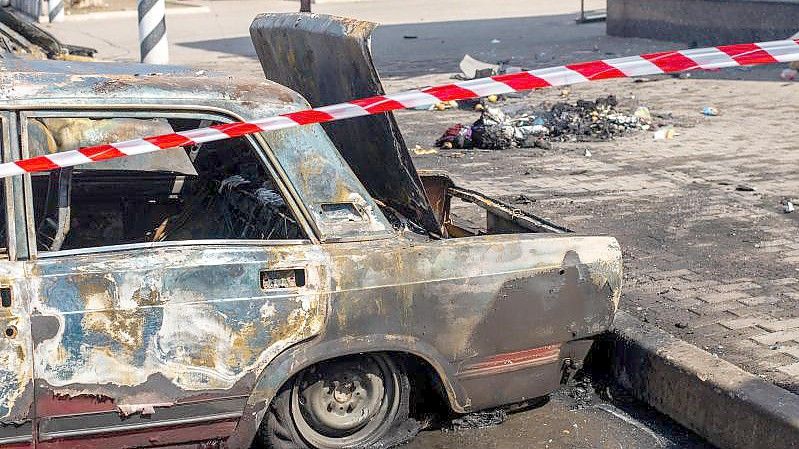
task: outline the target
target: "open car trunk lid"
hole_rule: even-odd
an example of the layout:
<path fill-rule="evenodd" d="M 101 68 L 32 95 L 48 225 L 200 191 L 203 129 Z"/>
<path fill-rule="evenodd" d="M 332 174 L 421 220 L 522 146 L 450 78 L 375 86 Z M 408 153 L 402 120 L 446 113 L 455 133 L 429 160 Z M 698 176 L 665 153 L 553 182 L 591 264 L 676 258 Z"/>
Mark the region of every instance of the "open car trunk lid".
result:
<path fill-rule="evenodd" d="M 315 107 L 344 102 L 354 99 L 385 94 L 372 60 L 369 46 L 370 36 L 376 24 L 357 20 L 309 13 L 270 13 L 257 16 L 250 27 L 251 37 L 266 77 L 299 92 Z M 393 116 L 391 112 L 328 123 L 322 125 L 334 144 L 372 196 L 400 213 L 432 234 L 441 234 L 442 230 L 427 199 L 424 188 Z"/>

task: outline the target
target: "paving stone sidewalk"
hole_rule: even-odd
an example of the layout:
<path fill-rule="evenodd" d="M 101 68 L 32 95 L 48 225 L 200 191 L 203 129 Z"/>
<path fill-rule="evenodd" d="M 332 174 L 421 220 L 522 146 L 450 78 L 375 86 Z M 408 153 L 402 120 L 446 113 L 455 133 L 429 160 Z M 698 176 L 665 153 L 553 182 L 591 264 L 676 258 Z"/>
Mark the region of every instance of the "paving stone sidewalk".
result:
<path fill-rule="evenodd" d="M 799 84 L 727 80 L 667 80 L 638 84 L 627 80 L 574 87 L 570 99 L 590 99 L 613 92 L 631 106 L 646 105 L 656 114 L 673 115 L 679 135 L 670 141 L 654 141 L 650 132 L 609 142 L 556 144 L 554 150 L 445 151 L 415 158 L 417 166 L 449 170 L 460 184 L 492 194 L 568 226 L 581 233 L 614 235 L 621 241 L 625 262 L 625 283 L 621 307 L 644 320 L 794 392 L 799 392 L 799 213 L 784 214 L 780 202 L 784 197 L 799 198 L 799 144 L 796 139 L 799 126 L 794 118 L 799 100 Z M 477 114 L 459 111 L 434 113 L 411 111 L 398 114 L 400 122 L 410 146 L 418 144 L 429 147 L 437 135 L 454 122 L 470 123 Z M 541 91 L 521 101 L 559 100 L 558 91 Z M 719 117 L 704 117 L 698 112 L 709 104 L 723 111 Z M 593 156 L 584 156 L 587 147 Z"/>

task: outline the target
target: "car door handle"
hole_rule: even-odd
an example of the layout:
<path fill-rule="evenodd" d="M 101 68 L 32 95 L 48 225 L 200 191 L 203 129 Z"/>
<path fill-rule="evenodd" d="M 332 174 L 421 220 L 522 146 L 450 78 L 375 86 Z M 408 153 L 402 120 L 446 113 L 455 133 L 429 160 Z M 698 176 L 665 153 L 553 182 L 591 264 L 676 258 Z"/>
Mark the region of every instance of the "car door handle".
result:
<path fill-rule="evenodd" d="M 261 270 L 260 277 L 261 288 L 265 290 L 282 289 L 286 289 L 304 287 L 306 282 L 306 274 L 304 268 L 292 268 L 288 269 Z"/>
<path fill-rule="evenodd" d="M 12 305 L 12 290 L 10 286 L 0 286 L 0 306 L 3 308 L 10 308 Z"/>

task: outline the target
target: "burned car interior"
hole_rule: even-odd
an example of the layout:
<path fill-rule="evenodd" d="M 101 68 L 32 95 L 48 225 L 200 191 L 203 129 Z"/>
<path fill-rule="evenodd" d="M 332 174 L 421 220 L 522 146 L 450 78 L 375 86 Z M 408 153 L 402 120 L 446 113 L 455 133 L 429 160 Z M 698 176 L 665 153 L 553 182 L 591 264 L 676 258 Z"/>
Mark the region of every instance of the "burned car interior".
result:
<path fill-rule="evenodd" d="M 205 240 L 289 240 L 306 238 L 289 210 L 271 175 L 247 138 L 205 143 L 120 159 L 33 175 L 32 181 L 38 250 L 43 252 L 152 242 Z M 495 200 L 489 200 L 478 193 L 457 188 L 445 173 L 423 172 L 420 176 L 426 197 L 441 228 L 440 233 L 428 233 L 423 227 L 390 206 L 378 203 L 396 230 L 405 229 L 436 238 L 449 238 L 501 233 L 545 232 L 566 232 L 566 229 Z M 34 117 L 27 123 L 28 147 L 33 154 L 51 153 L 144 135 L 162 134 L 212 125 L 210 120 L 175 118 L 140 118 Z M 453 199 L 459 206 L 452 210 Z M 343 213 L 325 210 L 329 214 Z"/>
<path fill-rule="evenodd" d="M 64 169 L 32 176 L 34 205 L 39 251 L 53 251 L 138 243 L 185 240 L 285 240 L 305 238 L 270 175 L 245 137 L 226 141 L 205 143 L 183 148 L 175 148 L 149 155 L 137 155 L 125 160 L 107 161 L 91 166 Z M 93 118 L 32 118 L 28 124 L 29 148 L 33 151 L 63 151 L 104 142 L 111 136 L 132 138 L 134 134 L 151 135 L 167 130 L 172 132 L 210 125 L 202 120 L 185 119 Z"/>

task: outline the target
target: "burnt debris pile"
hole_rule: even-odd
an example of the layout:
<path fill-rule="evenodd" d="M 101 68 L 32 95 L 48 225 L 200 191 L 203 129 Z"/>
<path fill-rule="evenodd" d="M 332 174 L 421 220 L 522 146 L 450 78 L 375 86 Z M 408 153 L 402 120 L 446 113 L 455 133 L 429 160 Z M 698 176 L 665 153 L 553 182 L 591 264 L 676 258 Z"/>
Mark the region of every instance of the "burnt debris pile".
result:
<path fill-rule="evenodd" d="M 532 108 L 524 104 L 503 109 L 489 107 L 482 112 L 480 118 L 470 126 L 459 124 L 450 128 L 436 141 L 436 145 L 443 148 L 476 148 L 491 149 L 530 148 L 535 147 L 550 148 L 550 142 L 609 140 L 635 131 L 651 129 L 651 117 L 645 107 L 632 112 L 625 111 L 619 108 L 615 96 L 611 95 L 593 101 L 579 100 L 574 103 L 564 102 L 544 103 Z"/>

